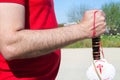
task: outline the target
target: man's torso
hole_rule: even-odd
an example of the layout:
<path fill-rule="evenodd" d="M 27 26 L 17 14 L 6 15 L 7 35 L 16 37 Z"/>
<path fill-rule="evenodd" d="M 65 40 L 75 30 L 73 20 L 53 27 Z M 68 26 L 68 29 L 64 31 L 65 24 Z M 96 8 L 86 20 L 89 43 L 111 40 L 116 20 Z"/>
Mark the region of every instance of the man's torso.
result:
<path fill-rule="evenodd" d="M 3 58 L 1 54 L 0 55 L 0 80 L 54 80 L 54 79 L 56 76 L 58 71 L 60 60 L 60 50 L 57 50 L 47 55 L 42 56 L 35 58 L 25 59 L 21 59 L 9 61 L 7 61 Z M 25 28 L 28 29 L 34 30 L 47 29 L 56 28 L 58 26 L 54 12 L 53 0 L 0 0 L 0 4 L 2 2 L 13 2 L 24 5 L 26 10 L 25 24 Z"/>

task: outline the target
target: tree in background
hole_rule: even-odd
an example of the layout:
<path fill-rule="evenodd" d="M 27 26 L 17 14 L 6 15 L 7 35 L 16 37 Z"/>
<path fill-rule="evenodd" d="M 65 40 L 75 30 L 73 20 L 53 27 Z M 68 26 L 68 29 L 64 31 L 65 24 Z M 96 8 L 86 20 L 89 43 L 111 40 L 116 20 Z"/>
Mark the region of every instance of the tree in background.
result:
<path fill-rule="evenodd" d="M 79 22 L 83 15 L 85 11 L 89 9 L 86 5 L 82 5 L 78 6 L 74 6 L 69 10 L 67 15 L 68 17 L 68 21 L 71 22 Z"/>
<path fill-rule="evenodd" d="M 106 16 L 107 26 L 109 29 L 109 33 L 113 35 L 119 34 L 120 32 L 120 1 L 119 3 L 115 3 L 111 2 L 111 3 L 106 4 L 102 6 L 102 10 L 105 12 Z"/>

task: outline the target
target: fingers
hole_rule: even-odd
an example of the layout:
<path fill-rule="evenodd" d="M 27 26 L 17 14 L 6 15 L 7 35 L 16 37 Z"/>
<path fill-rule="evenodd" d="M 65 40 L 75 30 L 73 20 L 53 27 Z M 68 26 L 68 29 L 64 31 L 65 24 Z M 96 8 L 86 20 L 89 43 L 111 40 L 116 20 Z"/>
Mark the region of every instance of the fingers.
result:
<path fill-rule="evenodd" d="M 102 22 L 96 25 L 97 26 L 96 29 L 96 35 L 93 37 L 96 37 L 102 35 L 106 30 L 106 23 L 104 22 Z M 101 26 L 103 27 L 100 27 Z"/>
<path fill-rule="evenodd" d="M 96 23 L 95 21 L 96 26 L 95 24 L 96 30 L 96 36 L 95 34 L 96 37 L 99 36 L 104 33 L 106 28 L 104 27 L 106 27 L 106 23 L 105 14 L 102 10 L 98 10 L 100 11 L 96 11 L 96 15 L 93 17 L 97 18 L 95 19 Z M 95 12 L 94 13 L 95 15 Z"/>
<path fill-rule="evenodd" d="M 95 9 L 97 10 L 89 10 L 85 12 L 87 13 L 91 13 L 91 14 L 95 13 L 105 17 L 106 16 L 104 12 L 101 10 Z"/>
<path fill-rule="evenodd" d="M 105 13 L 101 10 L 89 10 L 85 12 L 85 16 L 91 15 L 88 17 L 91 18 L 89 17 L 94 18 L 94 15 L 95 13 L 96 21 L 100 21 L 98 20 L 102 21 L 106 21 L 106 20 L 105 16 L 106 17 Z"/>
<path fill-rule="evenodd" d="M 106 21 L 106 17 L 104 12 L 102 10 L 98 10 L 100 11 L 97 11 L 95 16 L 98 20 L 105 21 Z M 94 13 L 95 13 L 95 12 L 94 11 Z"/>
<path fill-rule="evenodd" d="M 105 13 L 101 10 L 99 10 L 100 14 L 105 17 L 106 17 Z"/>

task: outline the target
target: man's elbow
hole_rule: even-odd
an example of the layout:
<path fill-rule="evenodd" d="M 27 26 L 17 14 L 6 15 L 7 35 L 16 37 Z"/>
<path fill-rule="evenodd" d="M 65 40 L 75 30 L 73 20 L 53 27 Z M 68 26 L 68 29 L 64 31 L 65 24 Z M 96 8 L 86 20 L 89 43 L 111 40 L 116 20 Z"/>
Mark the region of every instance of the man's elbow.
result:
<path fill-rule="evenodd" d="M 6 60 L 11 60 L 13 59 L 17 56 L 18 52 L 17 54 L 17 49 L 15 45 L 16 45 L 17 40 L 18 39 L 14 37 L 16 36 L 12 35 L 8 34 L 10 35 L 4 36 L 0 39 L 0 52 L 2 55 Z"/>
<path fill-rule="evenodd" d="M 7 46 L 2 46 L 0 50 L 1 53 L 4 58 L 5 59 L 9 61 L 14 59 L 15 58 L 17 53 L 15 53 L 15 47 L 9 46 L 11 45 L 5 45 Z"/>

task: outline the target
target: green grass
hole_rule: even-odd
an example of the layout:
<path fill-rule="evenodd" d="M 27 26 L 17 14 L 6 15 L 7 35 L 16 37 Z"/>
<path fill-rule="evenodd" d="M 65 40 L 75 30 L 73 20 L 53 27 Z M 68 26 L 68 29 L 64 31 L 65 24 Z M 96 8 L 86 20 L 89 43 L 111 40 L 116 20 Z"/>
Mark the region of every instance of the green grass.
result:
<path fill-rule="evenodd" d="M 105 35 L 101 37 L 103 46 L 106 47 L 120 47 L 120 35 L 111 36 L 113 35 L 109 36 L 105 36 Z"/>
<path fill-rule="evenodd" d="M 106 36 L 108 35 L 103 35 L 102 37 L 101 35 L 101 39 L 102 47 L 120 47 L 120 35 L 114 35 Z M 92 43 L 91 44 L 91 39 L 87 39 L 85 40 L 79 41 L 73 44 L 67 46 L 64 48 L 90 48 Z"/>

